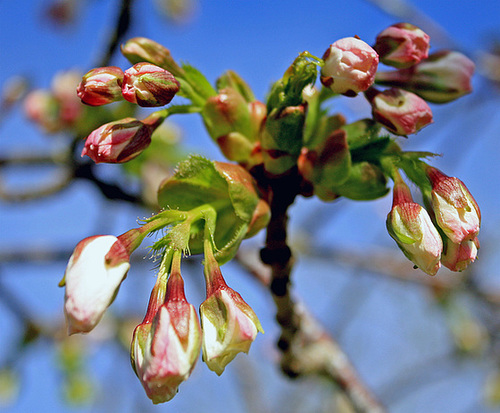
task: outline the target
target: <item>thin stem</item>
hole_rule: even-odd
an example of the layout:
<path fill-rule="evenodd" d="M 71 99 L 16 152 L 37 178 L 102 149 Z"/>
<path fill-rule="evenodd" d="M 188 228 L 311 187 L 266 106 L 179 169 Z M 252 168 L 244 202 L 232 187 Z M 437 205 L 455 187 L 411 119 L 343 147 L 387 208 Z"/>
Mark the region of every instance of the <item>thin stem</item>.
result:
<path fill-rule="evenodd" d="M 171 269 L 172 261 L 175 252 L 172 248 L 168 248 L 165 253 L 162 260 L 155 285 L 151 293 L 147 311 L 142 324 L 146 324 L 151 323 L 161 306 L 165 301 L 168 275 Z"/>

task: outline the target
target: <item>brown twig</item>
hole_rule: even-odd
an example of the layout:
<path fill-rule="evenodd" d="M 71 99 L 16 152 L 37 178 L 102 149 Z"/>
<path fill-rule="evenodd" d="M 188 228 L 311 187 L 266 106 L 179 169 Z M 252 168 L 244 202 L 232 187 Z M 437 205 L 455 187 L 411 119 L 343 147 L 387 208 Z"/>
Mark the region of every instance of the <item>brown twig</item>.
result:
<path fill-rule="evenodd" d="M 291 377 L 313 375 L 327 377 L 341 389 L 357 412 L 375 413 L 386 411 L 361 381 L 348 358 L 337 343 L 306 310 L 303 305 L 293 298 L 291 292 L 291 274 L 293 266 L 293 258 L 287 242 L 287 210 L 300 192 L 301 180 L 297 171 L 293 170 L 287 176 L 269 180 L 271 219 L 267 228 L 266 245 L 261 252 L 261 260 L 270 267 L 270 273 L 257 275 L 259 279 L 267 284 L 272 294 L 277 310 L 276 318 L 281 328 L 281 335 L 278 342 L 278 346 L 282 352 L 281 367 L 284 373 Z M 254 267 L 251 272 L 258 272 Z"/>
<path fill-rule="evenodd" d="M 131 11 L 133 2 L 133 0 L 122 0 L 120 6 L 119 13 L 116 25 L 114 26 L 114 30 L 111 36 L 108 44 L 106 48 L 106 52 L 99 62 L 96 66 L 107 66 L 111 60 L 113 55 L 117 49 L 120 42 L 130 28 L 132 15 Z"/>
<path fill-rule="evenodd" d="M 340 388 L 358 412 L 383 412 L 384 410 L 359 378 L 348 358 L 338 344 L 319 324 L 299 301 L 289 298 L 288 304 L 294 303 L 289 308 L 292 318 L 296 323 L 293 333 L 285 326 L 281 326 L 284 331 L 288 330 L 280 339 L 280 345 L 282 352 L 281 366 L 288 375 L 292 377 L 314 375 L 328 378 Z M 263 286 L 270 287 L 272 276 L 271 268 L 260 263 L 253 254 L 251 250 L 240 249 L 236 258 L 238 263 L 254 276 Z M 278 300 L 277 305 L 281 304 Z"/>

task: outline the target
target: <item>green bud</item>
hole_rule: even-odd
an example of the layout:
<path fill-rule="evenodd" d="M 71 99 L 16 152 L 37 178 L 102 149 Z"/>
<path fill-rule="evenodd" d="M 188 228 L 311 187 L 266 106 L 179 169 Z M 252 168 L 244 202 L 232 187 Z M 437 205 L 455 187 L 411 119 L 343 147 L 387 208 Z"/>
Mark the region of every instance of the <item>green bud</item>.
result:
<path fill-rule="evenodd" d="M 351 167 L 351 156 L 347 142 L 347 133 L 343 130 L 339 129 L 333 133 L 324 141 L 322 145 L 315 150 L 303 150 L 298 161 L 299 170 L 306 179 L 315 185 L 319 185 L 326 188 L 339 185 L 346 181 L 349 176 Z"/>
<path fill-rule="evenodd" d="M 158 192 L 158 202 L 161 207 L 172 210 L 190 211 L 198 207 L 201 217 L 207 219 L 204 210 L 215 211 L 216 216 L 214 226 L 210 228 L 217 251 L 216 256 L 220 263 L 226 262 L 234 256 L 241 241 L 246 237 L 255 215 L 260 199 L 252 177 L 244 168 L 236 164 L 209 161 L 199 156 L 193 156 L 179 164 L 175 175 L 162 183 Z M 193 254 L 203 253 L 203 244 L 206 237 L 205 228 L 206 222 L 201 221 L 185 228 L 181 227 L 184 223 L 174 226 L 167 236 L 181 236 L 180 232 L 190 235 L 186 240 L 189 251 Z M 251 235 L 256 232 L 252 230 Z"/>
<path fill-rule="evenodd" d="M 296 163 L 302 147 L 302 135 L 305 119 L 306 108 L 304 104 L 298 106 L 289 106 L 280 111 L 275 109 L 268 117 L 266 121 L 261 143 L 262 147 L 264 164 L 266 171 L 274 175 L 278 175 L 283 174 L 290 170 Z"/>
<path fill-rule="evenodd" d="M 228 70 L 217 81 L 217 88 L 220 92 L 221 89 L 231 88 L 235 90 L 249 103 L 256 100 L 256 99 L 249 85 L 234 71 Z"/>
<path fill-rule="evenodd" d="M 387 180 L 381 169 L 375 165 L 364 160 L 363 162 L 353 163 L 349 177 L 342 185 L 332 187 L 331 190 L 340 196 L 355 200 L 372 200 L 380 198 L 386 195 L 389 190 L 387 187 Z"/>

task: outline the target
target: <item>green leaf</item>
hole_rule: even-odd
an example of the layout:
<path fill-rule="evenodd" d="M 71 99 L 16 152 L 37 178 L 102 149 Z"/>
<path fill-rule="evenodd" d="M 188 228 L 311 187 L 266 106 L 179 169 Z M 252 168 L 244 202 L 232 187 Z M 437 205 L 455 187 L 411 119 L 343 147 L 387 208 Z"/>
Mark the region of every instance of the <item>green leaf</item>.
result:
<path fill-rule="evenodd" d="M 192 66 L 186 63 L 182 63 L 182 68 L 185 72 L 183 80 L 184 80 L 188 83 L 192 90 L 197 96 L 203 100 L 216 95 L 216 91 L 215 90 L 210 83 L 206 78 L 199 70 Z M 182 82 L 181 83 L 181 91 L 182 89 Z"/>
<path fill-rule="evenodd" d="M 189 211 L 204 206 L 213 208 L 216 212 L 216 222 L 214 236 L 214 240 L 217 251 L 215 255 L 219 261 L 225 262 L 233 257 L 241 241 L 245 237 L 258 202 L 259 198 L 251 176 L 240 165 L 218 162 L 212 162 L 200 156 L 191 156 L 189 159 L 179 164 L 177 171 L 174 176 L 161 185 L 158 194 L 158 201 L 160 206 L 166 209 Z M 191 227 L 191 238 L 189 242 L 189 249 L 191 253 L 198 254 L 203 252 L 203 242 L 205 235 L 204 224 L 201 220 Z M 175 234 L 175 227 L 170 231 Z"/>

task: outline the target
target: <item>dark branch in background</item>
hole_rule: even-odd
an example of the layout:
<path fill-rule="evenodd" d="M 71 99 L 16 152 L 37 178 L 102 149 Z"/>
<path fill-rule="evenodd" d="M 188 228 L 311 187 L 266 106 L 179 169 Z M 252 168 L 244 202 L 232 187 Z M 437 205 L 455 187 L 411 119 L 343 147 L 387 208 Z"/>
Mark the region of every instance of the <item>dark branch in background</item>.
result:
<path fill-rule="evenodd" d="M 278 342 L 278 346 L 282 353 L 281 370 L 291 378 L 312 375 L 329 378 L 344 393 L 356 411 L 369 413 L 384 412 L 385 410 L 360 380 L 354 368 L 336 341 L 331 338 L 319 324 L 291 294 L 291 273 L 293 265 L 293 258 L 287 242 L 287 211 L 301 190 L 301 178 L 295 168 L 291 173 L 283 177 L 269 180 L 271 219 L 267 228 L 266 245 L 261 251 L 261 260 L 271 268 L 271 276 L 257 275 L 262 282 L 267 279 L 277 310 L 276 319 L 281 328 L 281 335 Z"/>
<path fill-rule="evenodd" d="M 139 205 L 142 204 L 141 198 L 139 196 L 125 192 L 122 188 L 115 184 L 111 184 L 100 180 L 94 173 L 94 164 L 86 163 L 76 166 L 73 177 L 88 180 L 95 184 L 102 194 L 105 197 L 110 200 L 116 200 L 128 202 Z"/>
<path fill-rule="evenodd" d="M 130 27 L 131 23 L 131 18 L 132 14 L 131 12 L 133 0 L 122 0 L 120 7 L 119 14 L 115 28 L 113 33 L 110 37 L 108 45 L 106 49 L 106 53 L 101 59 L 95 66 L 97 67 L 102 66 L 108 66 L 111 59 L 118 47 L 122 38 L 125 36 Z"/>

